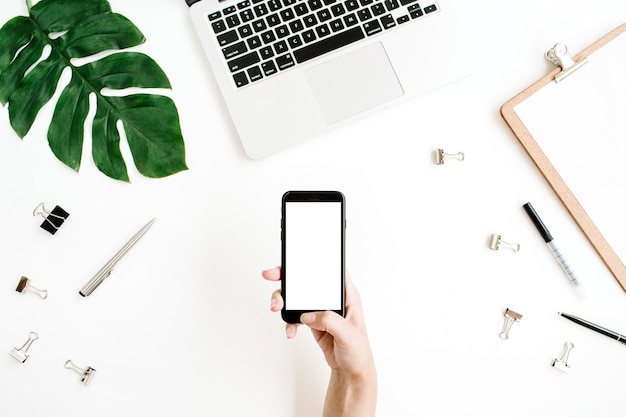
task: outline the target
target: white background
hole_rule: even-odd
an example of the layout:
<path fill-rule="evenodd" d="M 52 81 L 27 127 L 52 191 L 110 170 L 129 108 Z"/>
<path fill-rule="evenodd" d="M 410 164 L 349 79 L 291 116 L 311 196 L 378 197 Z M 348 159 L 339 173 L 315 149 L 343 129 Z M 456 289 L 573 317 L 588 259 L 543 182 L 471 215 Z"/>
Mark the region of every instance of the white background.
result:
<path fill-rule="evenodd" d="M 566 42 L 572 51 L 579 51 L 626 20 L 626 3 L 615 0 L 520 0 L 452 1 L 473 48 L 475 72 L 470 77 L 269 158 L 254 162 L 245 157 L 192 27 L 183 0 L 111 0 L 112 8 L 137 24 L 148 40 L 139 50 L 153 57 L 170 77 L 186 143 L 189 170 L 161 181 L 143 178 L 130 166 L 132 184 L 117 183 L 96 171 L 89 157 L 89 143 L 79 175 L 57 162 L 44 140 L 53 107 L 44 108 L 30 134 L 21 141 L 10 128 L 6 108 L 0 112 L 0 351 L 0 415 L 21 416 L 242 416 L 319 417 L 329 374 L 320 352 L 306 329 L 288 342 L 280 316 L 269 312 L 270 295 L 279 285 L 262 281 L 259 271 L 280 263 L 280 197 L 289 189 L 338 189 L 347 196 L 347 265 L 361 293 L 379 376 L 378 416 L 508 415 L 621 416 L 626 352 L 623 345 L 564 320 L 556 311 L 569 312 L 626 333 L 626 297 L 499 116 L 500 105 L 552 69 L 542 54 L 557 41 Z M 531 200 L 593 297 L 581 303 L 521 206 Z M 85 300 L 77 292 L 131 235 L 154 216 L 158 221 L 101 286 Z M 30 212 L 40 202 L 64 207 L 72 215 L 55 237 L 44 232 Z M 51 293 L 46 301 L 13 291 L 22 274 Z M 16 362 L 7 352 L 25 342 L 31 329 L 40 333 L 25 364 Z M 549 366 L 567 340 L 575 343 L 567 376 Z M 83 386 L 75 373 L 62 368 L 67 359 L 98 370 L 90 386 Z M 522 245 L 519 253 L 489 250 L 488 241 L 493 232 Z M 506 307 L 523 314 L 506 341 L 498 339 Z M 433 165 L 432 150 L 465 151 L 466 161 Z M 26 11 L 21 0 L 6 0 L 0 12 L 2 22 Z"/>

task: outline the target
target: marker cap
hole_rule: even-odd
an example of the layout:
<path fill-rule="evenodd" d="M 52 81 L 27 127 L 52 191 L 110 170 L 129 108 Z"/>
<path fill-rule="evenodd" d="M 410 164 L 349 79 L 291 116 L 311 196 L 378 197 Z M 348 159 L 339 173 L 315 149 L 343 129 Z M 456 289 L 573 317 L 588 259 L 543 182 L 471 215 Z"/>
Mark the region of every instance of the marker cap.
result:
<path fill-rule="evenodd" d="M 529 201 L 528 203 L 524 204 L 523 207 L 541 235 L 545 241 L 547 243 L 553 240 L 552 236 L 530 203 Z"/>

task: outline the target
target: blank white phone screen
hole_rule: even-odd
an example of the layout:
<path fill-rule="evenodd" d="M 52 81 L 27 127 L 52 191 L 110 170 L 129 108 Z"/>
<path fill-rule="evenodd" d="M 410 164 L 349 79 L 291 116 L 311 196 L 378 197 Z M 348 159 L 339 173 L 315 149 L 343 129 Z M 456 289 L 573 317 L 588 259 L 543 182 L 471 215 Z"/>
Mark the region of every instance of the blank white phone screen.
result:
<path fill-rule="evenodd" d="M 342 208 L 340 202 L 287 202 L 285 208 L 285 231 L 286 295 L 285 306 L 287 310 L 340 310 L 342 297 L 341 287 L 342 249 Z"/>

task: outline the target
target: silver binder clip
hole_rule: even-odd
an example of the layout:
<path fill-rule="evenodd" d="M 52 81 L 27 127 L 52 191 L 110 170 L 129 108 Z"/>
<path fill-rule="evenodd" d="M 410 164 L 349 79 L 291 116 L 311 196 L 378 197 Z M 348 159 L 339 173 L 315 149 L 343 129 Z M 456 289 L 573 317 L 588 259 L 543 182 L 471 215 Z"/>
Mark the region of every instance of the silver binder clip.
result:
<path fill-rule="evenodd" d="M 39 338 L 36 332 L 31 331 L 29 335 L 29 339 L 19 348 L 14 348 L 10 353 L 11 356 L 22 363 L 23 363 L 27 360 L 29 356 L 27 352 L 33 342 Z"/>
<path fill-rule="evenodd" d="M 85 369 L 78 367 L 73 364 L 71 360 L 67 360 L 65 364 L 65 368 L 73 370 L 81 376 L 81 381 L 85 386 L 90 382 L 94 375 L 96 371 L 95 369 L 89 366 Z"/>
<path fill-rule="evenodd" d="M 566 45 L 562 43 L 558 43 L 545 52 L 545 57 L 555 65 L 561 67 L 562 71 L 554 77 L 557 83 L 563 80 L 588 62 L 586 57 L 576 62 L 570 56 Z"/>
<path fill-rule="evenodd" d="M 433 152 L 435 153 L 434 154 L 435 164 L 439 165 L 443 165 L 446 159 L 456 159 L 460 161 L 463 161 L 465 157 L 463 152 L 459 152 L 454 154 L 450 153 L 445 153 L 443 149 L 438 149 Z"/>
<path fill-rule="evenodd" d="M 39 226 L 50 233 L 54 235 L 61 226 L 69 216 L 69 213 L 57 205 L 52 211 L 48 211 L 45 207 L 44 203 L 38 204 L 33 211 L 33 216 L 40 216 L 44 218 L 44 222 Z"/>
<path fill-rule="evenodd" d="M 515 252 L 518 252 L 520 248 L 519 244 L 510 243 L 505 241 L 501 239 L 501 235 L 495 234 L 493 234 L 490 241 L 489 248 L 493 250 L 498 250 L 501 248 L 507 248 L 511 249 Z"/>
<path fill-rule="evenodd" d="M 565 342 L 563 351 L 560 356 L 553 361 L 552 366 L 557 369 L 563 372 L 568 373 L 570 368 L 569 364 L 567 363 L 570 352 L 574 348 L 574 344 L 570 342 Z"/>
<path fill-rule="evenodd" d="M 501 339 L 506 340 L 509 338 L 509 332 L 513 324 L 520 321 L 522 317 L 522 315 L 518 313 L 507 308 L 504 315 L 504 322 L 502 330 L 499 336 Z"/>
<path fill-rule="evenodd" d="M 16 291 L 21 293 L 30 292 L 34 293 L 38 295 L 43 299 L 46 299 L 48 295 L 48 290 L 41 290 L 35 287 L 30 284 L 30 279 L 26 277 L 22 276 L 17 286 Z"/>

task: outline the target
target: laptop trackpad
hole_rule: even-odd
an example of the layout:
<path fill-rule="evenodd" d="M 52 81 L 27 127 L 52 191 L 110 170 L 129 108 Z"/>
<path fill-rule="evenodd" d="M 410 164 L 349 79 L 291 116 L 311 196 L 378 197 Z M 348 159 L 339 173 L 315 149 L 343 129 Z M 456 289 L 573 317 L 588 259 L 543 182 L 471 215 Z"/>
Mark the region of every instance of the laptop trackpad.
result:
<path fill-rule="evenodd" d="M 377 42 L 354 51 L 306 70 L 305 75 L 318 104 L 319 108 L 327 123 L 331 124 L 382 104 L 403 95 L 404 93 L 382 44 Z"/>

